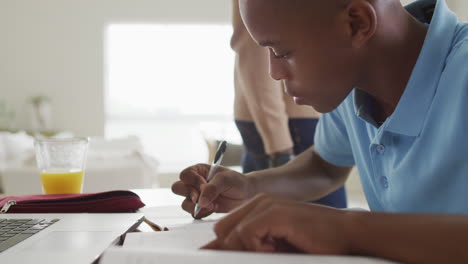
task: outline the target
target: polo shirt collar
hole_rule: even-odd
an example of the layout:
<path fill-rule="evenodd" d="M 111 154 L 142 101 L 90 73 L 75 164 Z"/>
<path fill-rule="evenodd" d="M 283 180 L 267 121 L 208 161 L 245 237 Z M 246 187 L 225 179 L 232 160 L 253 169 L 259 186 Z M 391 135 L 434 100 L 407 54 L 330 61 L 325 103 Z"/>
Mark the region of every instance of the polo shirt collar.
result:
<path fill-rule="evenodd" d="M 421 51 L 406 88 L 393 114 L 387 120 L 384 124 L 386 130 L 395 133 L 411 136 L 418 136 L 421 132 L 438 85 L 438 81 L 445 66 L 445 61 L 451 48 L 451 45 L 458 21 L 456 15 L 448 9 L 445 0 L 438 0 L 435 9 L 433 17 L 425 40 Z M 376 126 L 369 111 L 372 99 L 364 92 L 355 89 L 354 96 L 355 109 L 358 116 Z"/>
<path fill-rule="evenodd" d="M 354 108 L 356 115 L 365 121 L 375 126 L 375 127 L 379 127 L 379 125 L 372 115 L 373 98 L 367 93 L 363 91 L 358 89 L 354 89 L 353 97 L 354 101 Z"/>

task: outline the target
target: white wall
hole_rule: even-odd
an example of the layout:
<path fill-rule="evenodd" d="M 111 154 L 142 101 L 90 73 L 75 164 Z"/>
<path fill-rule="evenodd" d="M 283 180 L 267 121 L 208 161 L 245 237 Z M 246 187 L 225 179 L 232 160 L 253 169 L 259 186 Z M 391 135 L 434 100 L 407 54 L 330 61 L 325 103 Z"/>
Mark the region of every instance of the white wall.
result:
<path fill-rule="evenodd" d="M 447 3 L 451 10 L 457 13 L 458 16 L 461 21 L 468 21 L 468 1 L 466 0 L 446 0 Z M 402 4 L 406 5 L 407 4 L 416 1 L 414 0 L 401 0 Z"/>
<path fill-rule="evenodd" d="M 458 16 L 461 21 L 468 21 L 468 1 L 466 0 L 447 0 L 447 2 L 449 6 L 453 11 L 457 13 Z"/>
<path fill-rule="evenodd" d="M 50 96 L 53 106 L 55 127 L 72 131 L 79 135 L 104 135 L 104 94 L 105 90 L 104 41 L 105 26 L 110 23 L 129 22 L 150 22 L 203 23 L 207 22 L 228 23 L 230 19 L 230 1 L 211 0 L 8 0 L 0 0 L 0 98 L 6 101 L 15 108 L 17 116 L 17 128 L 30 128 L 26 101 L 32 95 L 45 94 Z"/>

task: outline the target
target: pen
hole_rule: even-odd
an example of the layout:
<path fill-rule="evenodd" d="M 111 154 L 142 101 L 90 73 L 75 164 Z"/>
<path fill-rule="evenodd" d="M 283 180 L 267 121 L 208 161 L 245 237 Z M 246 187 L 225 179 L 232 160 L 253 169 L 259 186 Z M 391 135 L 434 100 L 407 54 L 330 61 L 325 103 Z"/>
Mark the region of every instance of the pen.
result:
<path fill-rule="evenodd" d="M 215 157 L 208 173 L 207 179 L 206 179 L 208 183 L 214 176 L 216 170 L 219 165 L 220 165 L 227 147 L 227 143 L 226 141 L 222 141 L 219 145 L 215 155 Z M 195 206 L 194 213 L 194 217 L 198 217 L 197 216 L 201 210 L 201 208 L 199 205 L 198 200 Z"/>

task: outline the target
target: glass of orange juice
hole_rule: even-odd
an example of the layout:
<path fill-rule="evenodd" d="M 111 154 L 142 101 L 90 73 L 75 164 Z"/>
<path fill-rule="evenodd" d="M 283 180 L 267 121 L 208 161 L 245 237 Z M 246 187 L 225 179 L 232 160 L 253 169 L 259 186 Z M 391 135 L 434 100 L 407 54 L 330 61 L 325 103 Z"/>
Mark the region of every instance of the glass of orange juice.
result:
<path fill-rule="evenodd" d="M 35 147 L 37 164 L 40 171 L 40 176 L 44 194 L 60 194 L 81 193 L 83 188 L 84 174 L 89 143 L 89 138 L 69 138 L 67 139 L 36 139 L 34 143 Z"/>

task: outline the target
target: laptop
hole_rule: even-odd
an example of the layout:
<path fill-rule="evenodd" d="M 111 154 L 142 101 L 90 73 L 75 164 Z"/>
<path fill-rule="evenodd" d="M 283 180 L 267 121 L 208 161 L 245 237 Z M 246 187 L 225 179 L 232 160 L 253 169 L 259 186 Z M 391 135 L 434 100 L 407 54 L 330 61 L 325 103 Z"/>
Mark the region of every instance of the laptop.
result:
<path fill-rule="evenodd" d="M 0 263 L 14 264 L 19 263 L 48 263 L 52 264 L 75 263 L 96 263 L 100 256 L 109 246 L 119 244 L 123 239 L 123 235 L 136 229 L 143 220 L 143 213 L 117 213 L 115 214 L 0 214 L 0 229 L 5 228 L 0 236 Z"/>

